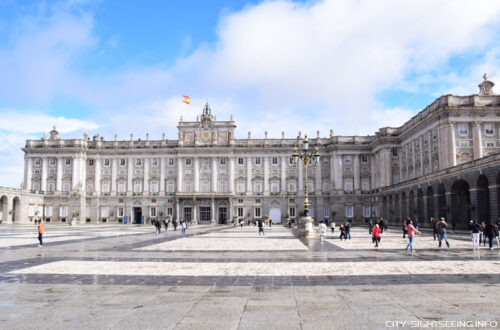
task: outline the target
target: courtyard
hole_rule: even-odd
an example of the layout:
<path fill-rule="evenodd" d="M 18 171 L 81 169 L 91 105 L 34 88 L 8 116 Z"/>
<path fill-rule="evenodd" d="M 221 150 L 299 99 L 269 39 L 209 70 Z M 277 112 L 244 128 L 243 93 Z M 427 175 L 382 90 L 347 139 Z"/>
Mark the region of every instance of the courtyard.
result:
<path fill-rule="evenodd" d="M 265 228 L 265 235 L 259 238 L 257 226 L 195 226 L 188 229 L 185 237 L 170 228 L 156 236 L 153 226 L 95 225 L 64 226 L 47 224 L 44 236 L 44 247 L 38 247 L 36 225 L 1 225 L 0 234 L 0 328 L 32 329 L 36 328 L 61 329 L 312 329 L 352 328 L 359 329 L 461 327 L 466 328 L 499 327 L 498 306 L 500 302 L 500 248 L 490 250 L 486 247 L 473 251 L 469 234 L 465 231 L 449 234 L 450 248 L 440 248 L 428 230 L 417 236 L 413 254 L 404 250 L 407 242 L 398 228 L 383 232 L 380 248 L 374 248 L 366 227 L 353 227 L 351 240 L 339 241 L 337 230 L 334 235 L 329 232 L 323 244 L 317 239 L 296 239 L 288 228 L 278 225 Z"/>

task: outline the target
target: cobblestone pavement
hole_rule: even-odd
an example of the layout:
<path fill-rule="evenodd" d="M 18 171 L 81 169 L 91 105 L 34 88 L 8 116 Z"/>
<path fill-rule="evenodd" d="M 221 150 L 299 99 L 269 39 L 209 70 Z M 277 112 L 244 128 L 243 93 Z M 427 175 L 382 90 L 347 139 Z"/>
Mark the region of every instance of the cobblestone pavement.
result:
<path fill-rule="evenodd" d="M 477 328 L 500 327 L 500 250 L 498 246 L 492 250 L 482 246 L 480 250 L 474 250 L 468 233 L 449 233 L 450 248 L 439 246 L 430 233 L 426 232 L 415 238 L 415 252 L 405 252 L 407 241 L 399 229 L 383 232 L 380 248 L 374 248 L 366 228 L 353 228 L 351 240 L 343 241 L 329 233 L 322 244 L 319 239 L 296 239 L 288 229 L 281 226 L 266 227 L 264 236 L 259 237 L 257 227 L 201 226 L 189 228 L 186 237 L 171 229 L 156 236 L 152 226 L 99 225 L 59 226 L 47 224 L 43 247 L 38 247 L 36 226 L 0 225 L 0 328 L 11 329 L 302 329 L 333 329 L 434 328 Z"/>

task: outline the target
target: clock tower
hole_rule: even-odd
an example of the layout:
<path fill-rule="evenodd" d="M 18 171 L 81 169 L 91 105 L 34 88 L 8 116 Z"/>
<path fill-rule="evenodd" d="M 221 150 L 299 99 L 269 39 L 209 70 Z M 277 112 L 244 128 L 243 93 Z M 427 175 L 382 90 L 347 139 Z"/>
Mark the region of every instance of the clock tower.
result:
<path fill-rule="evenodd" d="M 216 117 L 211 114 L 211 109 L 207 101 L 200 115 L 195 122 L 186 122 L 181 119 L 178 126 L 179 139 L 178 140 L 180 146 L 228 146 L 234 144 L 234 131 L 236 127 L 232 115 L 229 121 L 217 121 Z"/>

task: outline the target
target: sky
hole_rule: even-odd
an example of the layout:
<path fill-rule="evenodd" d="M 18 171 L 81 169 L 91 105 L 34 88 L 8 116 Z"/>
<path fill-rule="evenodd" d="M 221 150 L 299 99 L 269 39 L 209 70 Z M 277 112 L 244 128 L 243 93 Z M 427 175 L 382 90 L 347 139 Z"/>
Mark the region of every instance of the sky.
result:
<path fill-rule="evenodd" d="M 109 140 L 118 133 L 118 139 L 143 138 L 149 133 L 151 139 L 160 139 L 164 132 L 168 139 L 176 139 L 178 120 L 195 121 L 207 99 L 218 120 L 228 120 L 232 114 L 237 125 L 236 138 L 245 138 L 250 130 L 254 138 L 263 138 L 266 130 L 269 136 L 295 138 L 298 132 L 328 136 L 331 128 L 336 135 L 369 135 L 386 126 L 398 127 L 440 96 L 445 94 L 468 95 L 476 94 L 484 72 L 493 82 L 500 80 L 500 1 L 424 0 L 386 0 L 258 1 L 226 0 L 194 1 L 68 0 L 62 1 L 0 0 L 0 186 L 20 187 L 23 176 L 23 147 L 27 139 L 39 139 L 55 125 L 62 138 L 81 138 L 85 132 L 90 136 L 99 134 Z M 191 96 L 192 104 L 182 103 L 182 95 Z"/>

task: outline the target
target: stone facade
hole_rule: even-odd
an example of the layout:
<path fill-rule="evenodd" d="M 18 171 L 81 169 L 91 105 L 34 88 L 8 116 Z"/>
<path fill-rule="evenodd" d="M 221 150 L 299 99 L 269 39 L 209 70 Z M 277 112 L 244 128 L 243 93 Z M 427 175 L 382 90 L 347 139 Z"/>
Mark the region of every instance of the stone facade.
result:
<path fill-rule="evenodd" d="M 298 218 L 302 210 L 305 174 L 303 164 L 296 168 L 290 165 L 290 156 L 294 147 L 299 147 L 303 137 L 301 132 L 294 138 L 270 139 L 266 133 L 263 139 L 252 138 L 249 131 L 247 139 L 235 139 L 235 120 L 218 121 L 207 103 L 200 116 L 194 121 L 179 120 L 177 140 L 166 140 L 164 134 L 161 140 L 134 139 L 132 134 L 129 141 L 107 140 L 97 134 L 92 139 L 85 135 L 80 139 L 60 139 L 56 128 L 40 140 L 28 140 L 23 150 L 25 154 L 24 190 L 43 196 L 44 202 L 43 216 L 52 222 L 65 221 L 74 216 L 82 222 L 121 222 L 136 223 L 153 218 L 171 217 L 201 222 L 227 223 L 233 219 L 250 219 L 268 216 L 278 222 L 285 217 L 288 210 L 292 218 Z M 331 130 L 329 137 L 321 137 L 319 132 L 309 140 L 312 147 L 318 146 L 321 156 L 320 166 L 307 169 L 312 215 L 316 220 L 325 219 L 363 221 L 370 218 L 383 216 L 397 222 L 395 208 L 388 206 L 390 196 L 395 200 L 395 191 L 409 184 L 413 186 L 436 179 L 440 181 L 444 171 L 484 159 L 491 161 L 492 173 L 498 168 L 496 157 L 486 157 L 498 153 L 500 145 L 500 97 L 492 92 L 493 83 L 485 76 L 478 95 L 463 96 L 443 95 L 399 128 L 383 127 L 373 136 L 335 136 Z M 281 193 L 286 190 L 290 193 L 288 200 Z M 421 194 L 419 189 L 407 191 L 416 194 Z M 488 182 L 497 182 L 491 176 Z"/>

